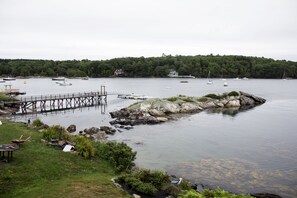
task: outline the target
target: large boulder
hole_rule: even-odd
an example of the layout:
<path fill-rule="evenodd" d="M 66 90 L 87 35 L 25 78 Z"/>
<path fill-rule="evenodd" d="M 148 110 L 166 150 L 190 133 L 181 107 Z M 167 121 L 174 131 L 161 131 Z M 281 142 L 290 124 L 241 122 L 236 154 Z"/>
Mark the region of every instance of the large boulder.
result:
<path fill-rule="evenodd" d="M 84 129 L 84 132 L 89 135 L 92 135 L 97 133 L 101 130 L 100 129 L 96 127 L 92 127 L 88 129 Z"/>
<path fill-rule="evenodd" d="M 76 125 L 72 124 L 69 126 L 68 126 L 66 130 L 70 133 L 72 133 L 76 131 Z"/>
<path fill-rule="evenodd" d="M 249 98 L 252 98 L 255 102 L 257 104 L 262 104 L 266 102 L 266 99 L 260 97 L 250 94 L 244 92 L 240 92 L 240 94 L 245 96 Z"/>
<path fill-rule="evenodd" d="M 236 99 L 232 100 L 230 100 L 226 105 L 226 107 L 240 107 L 240 100 Z"/>
<path fill-rule="evenodd" d="M 242 106 L 246 106 L 255 105 L 255 100 L 254 100 L 251 98 L 244 95 L 242 95 L 240 99 L 240 102 Z"/>
<path fill-rule="evenodd" d="M 102 126 L 101 125 L 100 130 L 105 132 L 107 134 L 113 135 L 116 131 L 116 130 L 110 127 L 106 126 Z"/>
<path fill-rule="evenodd" d="M 195 103 L 186 102 L 186 103 L 181 104 L 180 108 L 180 112 L 183 113 L 190 113 L 200 111 L 204 109 L 200 107 L 199 104 Z"/>

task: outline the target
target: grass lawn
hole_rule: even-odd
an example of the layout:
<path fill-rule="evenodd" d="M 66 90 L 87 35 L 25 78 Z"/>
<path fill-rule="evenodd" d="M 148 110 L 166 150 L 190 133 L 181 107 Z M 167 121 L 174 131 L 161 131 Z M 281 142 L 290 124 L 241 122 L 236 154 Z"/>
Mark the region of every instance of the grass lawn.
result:
<path fill-rule="evenodd" d="M 0 127 L 0 144 L 10 143 L 12 139 L 19 138 L 22 134 L 24 139 L 31 135 L 31 141 L 23 143 L 18 150 L 14 152 L 12 161 L 8 163 L 0 161 L 0 197 L 72 197 L 120 197 L 132 197 L 112 184 L 111 179 L 116 176 L 112 167 L 106 162 L 96 158 L 91 160 L 87 160 L 77 155 L 63 152 L 59 150 L 41 143 L 42 134 L 33 129 L 29 128 L 24 124 L 20 123 L 14 123 L 0 118 L 3 123 Z"/>

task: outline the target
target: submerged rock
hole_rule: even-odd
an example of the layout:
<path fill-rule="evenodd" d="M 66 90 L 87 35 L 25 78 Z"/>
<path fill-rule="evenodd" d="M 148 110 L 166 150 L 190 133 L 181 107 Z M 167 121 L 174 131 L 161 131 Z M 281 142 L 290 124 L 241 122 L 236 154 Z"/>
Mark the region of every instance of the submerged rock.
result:
<path fill-rule="evenodd" d="M 250 108 L 261 104 L 265 103 L 265 99 L 243 92 L 237 92 L 233 91 L 228 93 L 224 93 L 223 95 L 209 94 L 205 96 L 201 97 L 196 97 L 180 96 L 162 99 L 150 99 L 140 102 L 133 104 L 126 108 L 116 111 L 110 113 L 111 117 L 116 119 L 110 122 L 110 124 L 115 125 L 129 125 L 152 124 L 156 124 L 172 120 L 172 115 L 182 113 L 191 113 L 200 112 L 206 109 L 217 109 L 220 111 L 228 112 L 228 109 L 232 109 L 236 108 L 237 110 Z"/>

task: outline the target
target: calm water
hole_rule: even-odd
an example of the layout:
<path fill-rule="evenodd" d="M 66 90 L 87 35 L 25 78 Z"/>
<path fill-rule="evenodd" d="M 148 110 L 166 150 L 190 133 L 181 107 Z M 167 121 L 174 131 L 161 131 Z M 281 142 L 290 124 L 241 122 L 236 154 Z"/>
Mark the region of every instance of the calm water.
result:
<path fill-rule="evenodd" d="M 27 95 L 32 95 L 79 92 L 95 91 L 100 89 L 100 85 L 105 85 L 108 91 L 116 91 L 122 93 L 133 93 L 157 97 L 168 97 L 180 94 L 194 96 L 200 96 L 210 93 L 222 93 L 228 91 L 239 90 L 254 94 L 268 100 L 265 104 L 244 112 L 231 116 L 220 113 L 203 112 L 186 116 L 178 120 L 159 125 L 147 126 L 137 126 L 131 130 L 116 134 L 109 139 L 125 142 L 138 152 L 136 163 L 142 167 L 154 169 L 162 169 L 172 174 L 185 177 L 195 182 L 207 184 L 213 188 L 218 185 L 234 192 L 250 193 L 255 192 L 266 192 L 275 193 L 287 197 L 297 197 L 297 80 L 243 80 L 227 79 L 229 87 L 223 87 L 224 80 L 215 79 L 213 85 L 207 85 L 205 79 L 188 79 L 189 83 L 180 83 L 180 79 L 134 79 L 102 78 L 100 79 L 91 79 L 87 81 L 76 79 L 68 79 L 74 85 L 67 87 L 59 86 L 49 79 L 28 79 L 11 82 L 12 86 L 27 92 Z M 104 115 L 99 107 L 86 108 L 53 113 L 17 117 L 13 119 L 23 120 L 32 119 L 38 117 L 47 124 L 59 124 L 66 127 L 72 124 L 76 124 L 79 130 L 95 126 L 107 125 L 111 119 L 108 112 L 125 107 L 135 101 L 124 100 L 116 98 L 116 96 L 109 96 Z"/>

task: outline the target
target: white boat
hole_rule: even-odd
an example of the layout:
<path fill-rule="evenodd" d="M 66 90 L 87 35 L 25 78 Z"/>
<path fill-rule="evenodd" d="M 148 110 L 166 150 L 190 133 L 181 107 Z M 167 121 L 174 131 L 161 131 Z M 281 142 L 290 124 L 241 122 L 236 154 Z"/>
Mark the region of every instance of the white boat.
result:
<path fill-rule="evenodd" d="M 8 77 L 2 79 L 5 81 L 12 81 L 16 80 L 16 78 Z"/>
<path fill-rule="evenodd" d="M 151 97 L 143 95 L 129 94 L 120 94 L 119 93 L 118 98 L 124 99 L 128 99 L 141 100 L 145 100 L 149 98 L 151 98 Z"/>
<path fill-rule="evenodd" d="M 66 82 L 65 80 L 62 82 L 55 82 L 61 86 L 71 86 L 73 84 L 68 82 Z"/>
<path fill-rule="evenodd" d="M 212 84 L 213 84 L 213 83 L 210 77 L 210 71 L 209 71 L 207 79 L 208 79 L 207 85 L 208 83 L 209 85 Z"/>
<path fill-rule="evenodd" d="M 226 87 L 228 86 L 228 83 L 226 82 L 224 82 L 223 86 Z"/>
<path fill-rule="evenodd" d="M 87 76 L 85 77 L 80 78 L 83 80 L 89 80 L 89 77 Z"/>
<path fill-rule="evenodd" d="M 65 77 L 55 77 L 51 79 L 54 81 L 65 81 Z"/>

